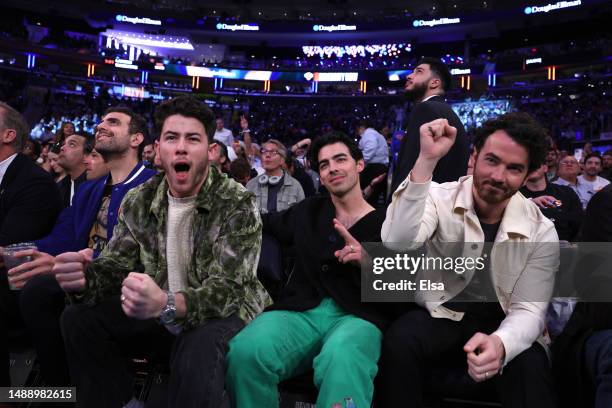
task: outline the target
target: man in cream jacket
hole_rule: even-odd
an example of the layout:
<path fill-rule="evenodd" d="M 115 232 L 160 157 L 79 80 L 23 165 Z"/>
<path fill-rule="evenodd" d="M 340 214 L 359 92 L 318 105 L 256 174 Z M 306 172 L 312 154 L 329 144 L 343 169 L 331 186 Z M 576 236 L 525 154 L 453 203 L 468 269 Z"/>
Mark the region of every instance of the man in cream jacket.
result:
<path fill-rule="evenodd" d="M 554 401 L 544 333 L 546 311 L 559 261 L 558 239 L 553 223 L 541 214 L 538 207 L 518 192 L 529 173 L 541 165 L 546 153 L 546 133 L 530 116 L 519 113 L 509 113 L 484 124 L 477 132 L 474 144 L 474 174 L 449 183 L 438 184 L 431 181 L 433 169 L 454 143 L 457 131 L 443 118 L 420 126 L 421 152 L 412 170 L 395 192 L 382 229 L 382 239 L 388 247 L 410 249 L 417 243 L 428 243 L 427 256 L 447 256 L 444 243 L 462 243 L 462 257 L 485 257 L 484 268 L 464 271 L 427 271 L 429 280 L 444 284 L 441 290 L 419 291 L 415 296 L 420 306 L 400 317 L 385 334 L 380 367 L 379 405 L 385 407 L 421 407 L 424 372 L 435 363 L 456 361 L 464 365 L 473 381 L 495 381 L 503 407 L 554 407 Z M 481 295 L 488 291 L 494 294 L 487 303 Z"/>

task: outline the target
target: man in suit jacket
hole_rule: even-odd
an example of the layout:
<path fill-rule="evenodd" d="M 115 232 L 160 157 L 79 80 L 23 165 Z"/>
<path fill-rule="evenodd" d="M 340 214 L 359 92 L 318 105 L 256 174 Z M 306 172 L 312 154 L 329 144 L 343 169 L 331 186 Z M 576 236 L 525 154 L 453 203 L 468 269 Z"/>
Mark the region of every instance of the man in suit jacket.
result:
<path fill-rule="evenodd" d="M 438 119 L 447 119 L 449 124 L 457 129 L 457 135 L 455 143 L 447 155 L 439 161 L 433 173 L 433 181 L 439 183 L 455 181 L 466 174 L 469 155 L 469 145 L 463 124 L 449 105 L 445 102 L 444 95 L 450 87 L 451 81 L 451 75 L 448 69 L 439 59 L 431 58 L 424 58 L 417 65 L 413 72 L 406 78 L 405 90 L 408 97 L 415 102 L 408 119 L 408 126 L 399 151 L 397 163 L 394 169 L 391 186 L 391 194 L 404 181 L 415 163 L 420 151 L 419 129 L 423 124 Z"/>
<path fill-rule="evenodd" d="M 50 231 L 62 206 L 60 195 L 58 189 L 50 175 L 40 168 L 29 158 L 20 153 L 25 142 L 28 138 L 29 130 L 25 121 L 19 113 L 7 104 L 0 102 L 0 247 L 20 242 L 30 241 L 40 238 Z M 16 304 L 17 293 L 9 291 L 5 269 L 0 260 L 0 386 L 10 386 L 7 328 L 10 321 L 15 319 L 19 314 Z"/>

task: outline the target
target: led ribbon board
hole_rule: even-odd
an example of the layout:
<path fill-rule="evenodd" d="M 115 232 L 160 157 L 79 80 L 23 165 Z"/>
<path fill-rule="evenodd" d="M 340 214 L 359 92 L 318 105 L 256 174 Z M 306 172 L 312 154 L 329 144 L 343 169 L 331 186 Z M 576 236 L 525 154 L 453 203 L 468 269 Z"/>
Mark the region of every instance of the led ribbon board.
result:
<path fill-rule="evenodd" d="M 550 4 L 543 6 L 529 6 L 524 9 L 524 14 L 529 15 L 539 13 L 547 13 L 551 11 L 554 11 L 567 8 L 580 6 L 582 4 L 581 0 L 576 0 L 574 1 L 561 1 L 554 4 Z"/>
<path fill-rule="evenodd" d="M 455 68 L 450 70 L 451 75 L 467 75 L 471 74 L 471 69 L 468 68 L 464 69 Z"/>
<path fill-rule="evenodd" d="M 527 65 L 534 64 L 538 64 L 542 63 L 542 58 L 533 58 L 529 59 L 526 59 L 525 64 Z"/>
<path fill-rule="evenodd" d="M 162 22 L 159 20 L 154 20 L 149 18 L 143 17 L 131 17 L 124 15 L 116 15 L 115 19 L 119 22 L 123 22 L 135 24 L 141 24 L 154 25 L 161 26 Z"/>
<path fill-rule="evenodd" d="M 282 72 L 251 70 L 227 69 L 208 67 L 177 65 L 179 64 L 169 64 L 165 66 L 165 72 L 171 74 L 175 74 L 187 76 L 209 78 L 218 78 L 242 80 L 263 81 L 270 81 L 270 80 L 290 82 L 318 81 L 323 82 L 357 82 L 359 79 L 359 73 L 355 72 L 309 72 L 305 73 L 301 72 Z"/>
<path fill-rule="evenodd" d="M 338 25 L 313 25 L 313 31 L 318 32 L 325 32 L 346 31 L 356 31 L 358 26 L 354 25 L 348 25 L 340 24 Z"/>
<path fill-rule="evenodd" d="M 413 20 L 413 27 L 417 28 L 422 27 L 432 27 L 441 25 L 458 24 L 462 21 L 460 18 L 439 18 L 441 19 L 425 20 Z"/>
<path fill-rule="evenodd" d="M 236 31 L 258 31 L 260 30 L 259 25 L 255 24 L 233 24 L 219 23 L 215 26 L 217 30 Z"/>

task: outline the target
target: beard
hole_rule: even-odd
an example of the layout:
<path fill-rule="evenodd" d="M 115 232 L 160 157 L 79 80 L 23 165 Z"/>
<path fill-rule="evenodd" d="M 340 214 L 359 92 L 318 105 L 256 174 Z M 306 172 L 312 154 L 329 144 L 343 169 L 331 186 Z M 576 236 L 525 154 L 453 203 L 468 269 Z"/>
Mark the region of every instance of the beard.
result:
<path fill-rule="evenodd" d="M 121 146 L 118 142 L 117 137 L 114 133 L 109 133 L 104 142 L 96 141 L 94 149 L 102 156 L 105 161 L 123 155 L 129 148 L 129 146 Z"/>
<path fill-rule="evenodd" d="M 427 91 L 427 84 L 425 83 L 415 83 L 412 89 L 410 90 L 406 90 L 404 95 L 406 99 L 412 102 L 417 102 L 423 99 Z"/>
<path fill-rule="evenodd" d="M 486 179 L 482 180 L 476 177 L 474 179 L 474 184 L 479 197 L 488 204 L 497 204 L 502 202 L 513 196 L 518 190 L 511 188 L 505 184 L 493 181 L 494 180 Z"/>

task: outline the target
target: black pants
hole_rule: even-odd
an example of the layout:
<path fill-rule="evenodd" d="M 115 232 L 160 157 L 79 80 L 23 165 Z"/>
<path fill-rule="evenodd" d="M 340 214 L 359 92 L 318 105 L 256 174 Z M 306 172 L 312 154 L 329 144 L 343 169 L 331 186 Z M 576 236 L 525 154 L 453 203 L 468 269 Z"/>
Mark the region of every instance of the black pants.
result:
<path fill-rule="evenodd" d="M 423 380 L 430 366 L 452 359 L 462 359 L 460 353 L 464 355 L 463 361 L 467 360 L 462 346 L 477 332 L 489 334 L 499 327 L 499 321 L 471 317 L 466 314 L 462 321 L 457 322 L 446 319 L 432 318 L 424 308 L 406 313 L 393 323 L 384 336 L 376 388 L 376 407 L 384 408 L 399 407 L 423 407 Z M 504 408 L 555 407 L 552 378 L 546 353 L 542 347 L 536 343 L 513 359 L 510 363 L 503 368 L 503 373 L 494 376 L 488 381 L 494 381 Z M 464 362 L 465 368 L 467 375 L 467 362 Z"/>
<path fill-rule="evenodd" d="M 11 384 L 10 378 L 9 333 L 9 329 L 23 328 L 23 322 L 19 308 L 19 301 L 20 291 L 10 291 L 8 285 L 6 270 L 2 267 L 0 270 L 0 387 L 9 387 Z"/>
<path fill-rule="evenodd" d="M 175 337 L 153 319 L 143 320 L 128 318 L 121 309 L 119 295 L 91 307 L 84 305 L 69 306 L 65 309 L 61 321 L 71 377 L 77 388 L 78 406 L 90 408 L 111 408 L 120 407 L 132 398 L 133 382 L 127 369 L 125 356 L 135 352 L 139 355 L 164 355 L 171 349 L 170 364 L 169 407 L 218 408 L 223 400 L 227 343 L 245 324 L 235 315 L 226 318 L 212 320 L 198 328 L 186 331 Z"/>
<path fill-rule="evenodd" d="M 70 382 L 63 341 L 60 328 L 60 318 L 65 306 L 65 293 L 61 288 L 53 275 L 42 275 L 31 279 L 25 286 L 21 292 L 20 299 L 20 308 L 26 326 L 30 334 L 37 352 L 37 356 L 41 369 L 41 373 L 46 386 L 69 386 Z"/>
<path fill-rule="evenodd" d="M 387 174 L 388 169 L 387 165 L 376 163 L 374 164 L 368 164 L 360 174 L 360 183 L 362 190 L 368 186 L 373 179 L 383 174 Z M 386 198 L 387 182 L 386 178 L 375 186 L 371 194 L 367 199 L 368 203 L 376 207 L 380 206 L 378 204 L 382 196 L 382 203 L 384 203 Z"/>

